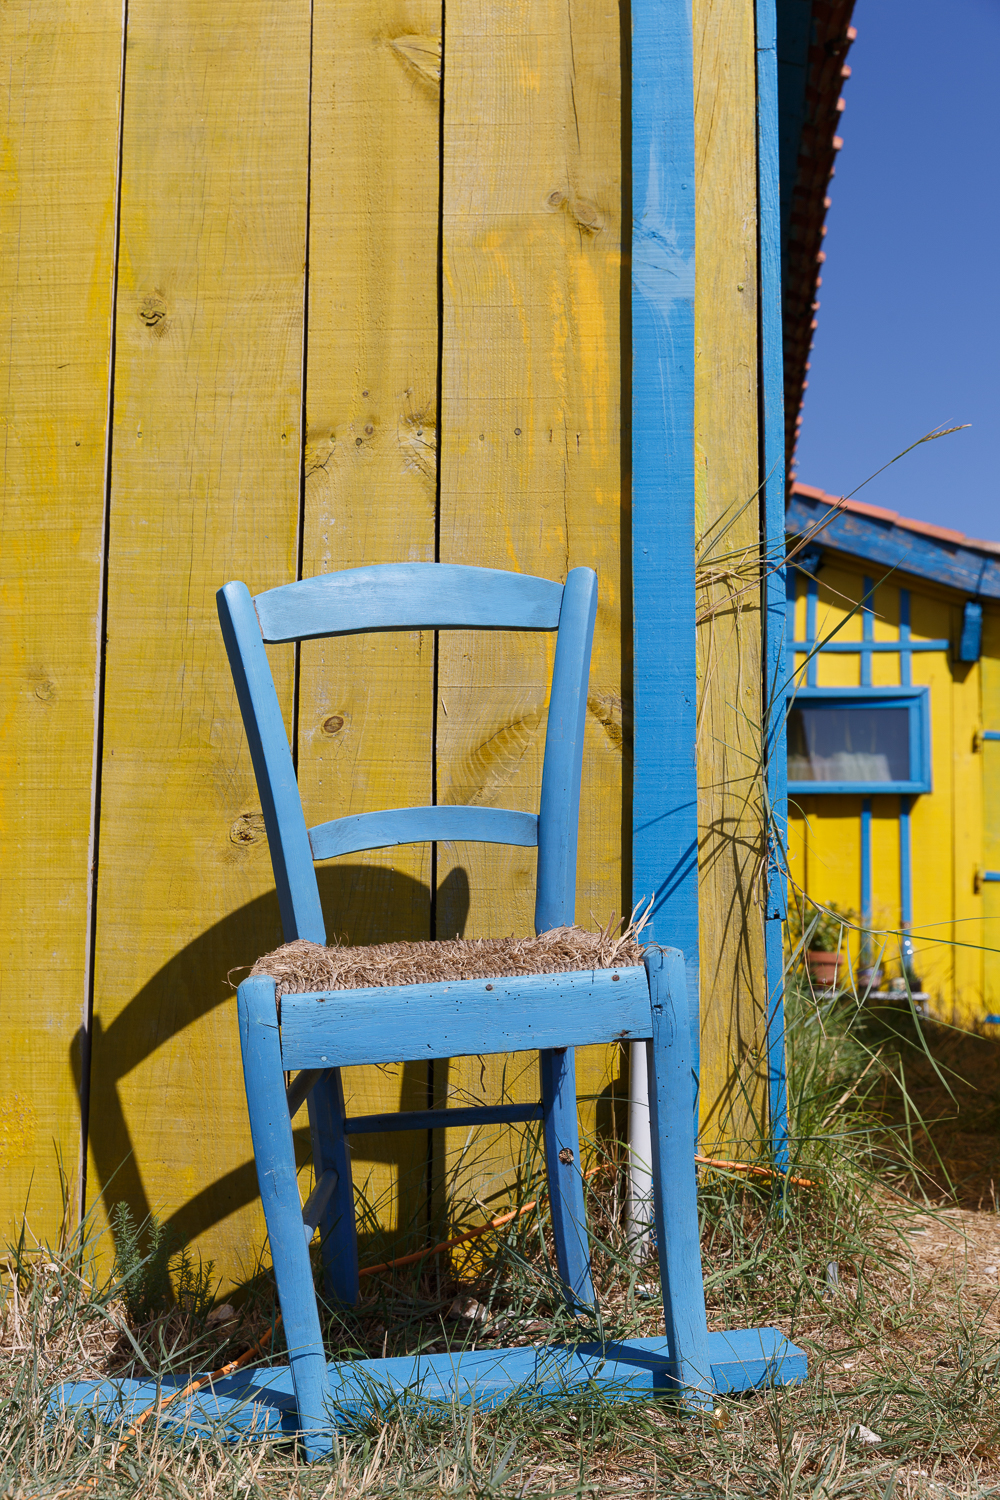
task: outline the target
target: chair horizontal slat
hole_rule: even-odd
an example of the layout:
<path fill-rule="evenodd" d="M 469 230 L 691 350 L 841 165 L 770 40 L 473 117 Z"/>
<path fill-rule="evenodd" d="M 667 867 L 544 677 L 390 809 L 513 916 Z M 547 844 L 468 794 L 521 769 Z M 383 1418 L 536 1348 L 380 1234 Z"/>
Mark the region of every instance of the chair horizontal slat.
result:
<path fill-rule="evenodd" d="M 358 851 L 427 841 L 458 840 L 535 847 L 538 841 L 538 819 L 536 814 L 492 808 L 440 805 L 429 807 L 400 808 L 340 818 L 314 827 L 308 832 L 314 858 L 320 860 Z"/>
<path fill-rule="evenodd" d="M 648 987 L 643 967 L 600 970 L 302 994 L 282 996 L 281 1035 L 283 1066 L 290 1069 L 383 1063 L 584 1045 L 649 1037 L 652 1031 Z"/>
<path fill-rule="evenodd" d="M 398 1112 L 349 1118 L 344 1121 L 345 1135 L 356 1135 L 388 1131 L 421 1130 L 506 1123 L 510 1124 L 532 1122 L 543 1118 L 542 1103 L 515 1103 L 461 1108 L 457 1107 L 434 1110 Z"/>
<path fill-rule="evenodd" d="M 303 1224 L 307 1241 L 310 1240 L 337 1185 L 339 1178 L 337 1171 L 331 1168 L 323 1173 L 310 1193 L 302 1210 Z"/>
<path fill-rule="evenodd" d="M 463 628 L 557 630 L 564 587 L 550 580 L 491 569 L 449 564 L 408 563 L 379 565 L 316 576 L 264 592 L 253 599 L 264 640 L 274 642 L 377 631 Z"/>
<path fill-rule="evenodd" d="M 300 1072 L 286 1090 L 286 1098 L 289 1114 L 293 1118 L 312 1089 L 319 1080 L 326 1075 L 328 1070 L 322 1069 L 311 1069 Z"/>

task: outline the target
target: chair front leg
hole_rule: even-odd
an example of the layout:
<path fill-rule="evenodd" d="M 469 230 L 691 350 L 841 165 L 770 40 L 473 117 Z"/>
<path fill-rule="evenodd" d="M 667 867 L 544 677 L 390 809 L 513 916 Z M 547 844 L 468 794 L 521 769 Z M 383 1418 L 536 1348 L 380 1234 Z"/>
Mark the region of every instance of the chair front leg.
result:
<path fill-rule="evenodd" d="M 663 1388 L 682 1394 L 689 1406 L 710 1406 L 714 1388 L 710 1364 L 696 1193 L 695 1132 L 692 1099 L 692 1060 L 683 955 L 676 949 L 653 949 L 644 958 L 650 992 L 652 1040 L 647 1043 L 652 1167 L 656 1235 L 670 1367 L 662 1379 Z"/>
<path fill-rule="evenodd" d="M 285 1090 L 273 978 L 258 977 L 243 981 L 238 990 L 238 1009 L 246 1093 L 254 1153 L 299 1417 L 307 1458 L 311 1460 L 329 1453 L 332 1448 L 325 1359 L 308 1246 L 305 1236 L 295 1162 L 293 1137 Z"/>
<path fill-rule="evenodd" d="M 557 1265 L 569 1309 L 592 1308 L 594 1303 L 580 1155 L 574 1057 L 573 1048 L 544 1050 L 539 1053 L 546 1167 Z"/>

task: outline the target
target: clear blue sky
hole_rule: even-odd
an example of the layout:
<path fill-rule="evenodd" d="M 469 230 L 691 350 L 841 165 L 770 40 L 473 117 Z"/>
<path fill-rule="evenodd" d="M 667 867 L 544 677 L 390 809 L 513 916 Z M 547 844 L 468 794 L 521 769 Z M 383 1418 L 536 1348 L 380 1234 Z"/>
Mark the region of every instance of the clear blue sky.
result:
<path fill-rule="evenodd" d="M 971 422 L 971 429 L 920 447 L 863 489 L 857 498 L 979 537 L 1000 541 L 1000 0 L 858 0 L 853 14 L 858 37 L 851 50 L 840 134 L 844 140 L 831 187 L 818 322 L 797 456 L 797 479 L 839 494 L 848 492 L 922 433 L 937 426 Z"/>

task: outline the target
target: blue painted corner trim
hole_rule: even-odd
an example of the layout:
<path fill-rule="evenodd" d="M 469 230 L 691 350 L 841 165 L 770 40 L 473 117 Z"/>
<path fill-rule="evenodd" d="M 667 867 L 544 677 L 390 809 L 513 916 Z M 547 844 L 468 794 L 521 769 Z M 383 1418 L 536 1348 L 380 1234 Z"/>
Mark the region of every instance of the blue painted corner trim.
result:
<path fill-rule="evenodd" d="M 681 949 L 685 956 L 693 1045 L 698 1050 L 699 993 L 694 546 L 694 288 L 695 260 L 694 101 L 690 0 L 634 0 L 632 11 L 632 203 L 633 467 L 632 534 L 634 673 L 633 902 L 654 897 L 647 937 Z"/>

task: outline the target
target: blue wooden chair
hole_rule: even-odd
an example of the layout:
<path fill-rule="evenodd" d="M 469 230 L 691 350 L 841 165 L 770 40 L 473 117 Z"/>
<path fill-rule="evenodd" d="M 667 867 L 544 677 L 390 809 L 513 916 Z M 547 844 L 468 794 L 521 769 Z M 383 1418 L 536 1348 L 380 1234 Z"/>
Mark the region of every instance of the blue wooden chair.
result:
<path fill-rule="evenodd" d="M 571 571 L 565 584 L 492 570 L 439 564 L 369 566 L 292 583 L 252 598 L 243 583 L 228 583 L 218 594 L 219 613 L 255 769 L 286 938 L 326 942 L 313 861 L 370 848 L 439 839 L 537 846 L 536 931 L 574 922 L 577 833 L 587 681 L 596 608 L 596 575 L 584 567 Z M 652 1381 L 704 1400 L 720 1378 L 707 1335 L 696 1209 L 690 1049 L 681 955 L 664 949 L 637 968 L 284 995 L 278 1017 L 274 980 L 256 976 L 239 985 L 238 1011 L 251 1132 L 306 1455 L 316 1457 L 330 1449 L 331 1408 L 348 1388 L 327 1372 L 308 1246 L 318 1226 L 327 1291 L 349 1304 L 358 1298 L 357 1246 L 348 1136 L 366 1131 L 541 1120 L 558 1271 L 570 1309 L 593 1305 L 578 1134 L 573 1046 L 616 1040 L 648 1038 L 655 1208 L 667 1340 L 655 1350 L 615 1346 L 614 1360 L 652 1372 Z M 539 814 L 460 805 L 394 809 L 337 819 L 307 830 L 264 644 L 370 631 L 469 629 L 558 631 L 547 724 Z M 541 1102 L 399 1113 L 395 1116 L 345 1118 L 341 1066 L 538 1049 Z M 316 1185 L 303 1208 L 298 1192 L 291 1119 L 303 1102 L 308 1102 Z M 515 1385 L 524 1378 L 522 1348 L 507 1376 Z M 442 1355 L 452 1381 L 456 1356 Z M 298 1074 L 286 1090 L 285 1073 Z"/>

